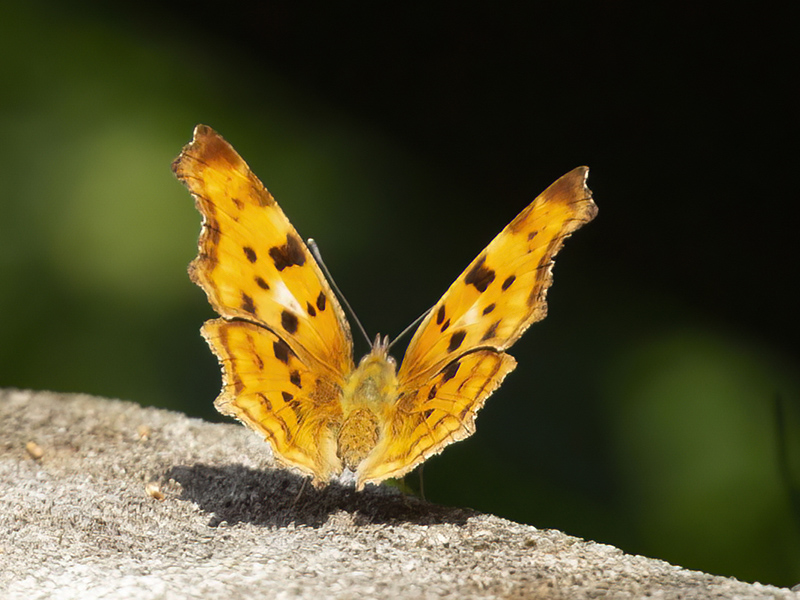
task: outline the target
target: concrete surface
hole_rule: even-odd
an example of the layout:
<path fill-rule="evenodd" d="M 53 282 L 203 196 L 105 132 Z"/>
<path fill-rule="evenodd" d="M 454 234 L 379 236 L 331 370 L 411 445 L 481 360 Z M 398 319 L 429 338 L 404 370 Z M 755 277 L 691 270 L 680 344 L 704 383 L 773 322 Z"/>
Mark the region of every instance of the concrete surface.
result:
<path fill-rule="evenodd" d="M 800 593 L 686 570 L 661 561 L 625 554 L 619 549 L 465 510 L 434 506 L 388 489 L 369 487 L 363 494 L 338 484 L 320 492 L 308 486 L 300 493 L 302 479 L 289 472 L 272 469 L 268 447 L 242 426 L 206 423 L 180 414 L 91 396 L 0 389 L 0 598 L 121 598 L 459 598 L 536 598 L 540 599 L 629 598 L 755 598 L 800 599 Z"/>

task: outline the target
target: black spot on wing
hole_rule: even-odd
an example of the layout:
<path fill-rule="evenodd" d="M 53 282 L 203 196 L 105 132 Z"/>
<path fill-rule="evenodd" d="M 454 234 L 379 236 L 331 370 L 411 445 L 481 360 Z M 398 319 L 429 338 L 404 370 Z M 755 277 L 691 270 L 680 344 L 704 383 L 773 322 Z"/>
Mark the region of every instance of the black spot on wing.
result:
<path fill-rule="evenodd" d="M 447 330 L 451 323 L 451 321 L 448 317 L 447 321 L 442 325 L 440 331 L 443 332 L 446 330 Z"/>
<path fill-rule="evenodd" d="M 296 334 L 298 327 L 298 317 L 294 314 L 284 309 L 281 314 L 281 324 L 284 330 L 291 334 Z"/>
<path fill-rule="evenodd" d="M 302 389 L 301 381 L 301 377 L 298 371 L 297 370 L 293 370 L 290 374 L 290 382 L 297 387 Z"/>
<path fill-rule="evenodd" d="M 506 280 L 505 279 L 501 287 L 502 291 L 506 290 L 512 285 L 516 278 L 514 275 L 510 275 Z"/>
<path fill-rule="evenodd" d="M 495 279 L 495 272 L 491 269 L 485 266 L 485 256 L 481 256 L 476 262 L 466 275 L 464 280 L 467 285 L 472 285 L 481 293 L 485 292 L 488 287 Z"/>
<path fill-rule="evenodd" d="M 431 416 L 435 409 L 429 409 L 424 412 L 424 418 L 427 419 Z"/>
<path fill-rule="evenodd" d="M 482 313 L 484 315 L 491 313 L 496 307 L 496 303 L 492 303 L 487 306 L 484 309 Z"/>
<path fill-rule="evenodd" d="M 441 383 L 444 383 L 455 377 L 459 369 L 460 365 L 459 361 L 454 361 L 447 366 L 442 372 L 442 378 Z"/>
<path fill-rule="evenodd" d="M 466 330 L 455 331 L 451 336 L 447 351 L 452 352 L 460 347 L 466 335 Z"/>
<path fill-rule="evenodd" d="M 252 315 L 256 315 L 256 312 L 253 300 L 250 296 L 245 293 L 242 293 L 242 298 L 241 309 L 246 312 Z"/>
<path fill-rule="evenodd" d="M 326 297 L 322 291 L 321 290 L 317 298 L 316 303 L 317 309 L 320 311 L 324 311 L 326 307 Z"/>
<path fill-rule="evenodd" d="M 273 348 L 274 354 L 277 359 L 285 364 L 288 364 L 291 350 L 286 342 L 280 339 L 273 343 Z"/>
<path fill-rule="evenodd" d="M 495 337 L 497 328 L 499 327 L 500 319 L 491 325 L 484 334 L 481 339 L 481 343 Z"/>
<path fill-rule="evenodd" d="M 265 290 L 269 290 L 270 288 L 266 281 L 262 278 L 262 277 L 259 276 L 255 277 L 255 281 L 260 288 Z"/>
<path fill-rule="evenodd" d="M 437 310 L 436 323 L 437 325 L 441 325 L 444 320 L 445 314 L 445 306 L 444 304 Z"/>
<path fill-rule="evenodd" d="M 313 305 L 309 302 L 307 302 L 307 312 L 311 317 L 315 317 L 316 315 L 316 310 Z"/>
<path fill-rule="evenodd" d="M 257 261 L 257 255 L 255 251 L 251 248 L 247 246 L 244 246 L 243 249 L 245 255 L 249 262 L 254 263 Z"/>
<path fill-rule="evenodd" d="M 306 260 L 305 249 L 302 241 L 296 235 L 288 234 L 286 244 L 270 248 L 269 253 L 277 270 L 280 271 L 292 266 L 300 266 L 304 265 Z"/>
<path fill-rule="evenodd" d="M 294 395 L 288 392 L 284 391 L 282 391 L 282 396 L 285 402 L 288 402 L 294 398 Z"/>
<path fill-rule="evenodd" d="M 436 385 L 433 385 L 430 390 L 427 399 L 429 400 L 433 399 L 436 395 L 437 391 L 437 389 Z"/>

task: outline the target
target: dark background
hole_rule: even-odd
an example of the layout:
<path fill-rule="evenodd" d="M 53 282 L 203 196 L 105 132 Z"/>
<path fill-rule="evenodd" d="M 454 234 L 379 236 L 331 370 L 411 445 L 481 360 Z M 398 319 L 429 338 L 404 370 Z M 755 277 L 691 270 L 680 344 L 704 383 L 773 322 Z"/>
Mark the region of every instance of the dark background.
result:
<path fill-rule="evenodd" d="M 800 381 L 798 347 L 797 131 L 797 15 L 763 3 L 621 2 L 530 4 L 322 4 L 238 2 L 226 3 L 89 3 L 39 2 L 0 5 L 0 385 L 102 394 L 216 419 L 212 404 L 219 387 L 219 369 L 197 330 L 213 313 L 184 270 L 195 253 L 200 217 L 168 168 L 198 121 L 213 126 L 235 146 L 280 202 L 302 235 L 317 238 L 329 266 L 369 332 L 396 334 L 434 301 L 495 234 L 552 181 L 575 166 L 587 164 L 600 216 L 570 239 L 557 262 L 548 315 L 511 350 L 521 365 L 481 412 L 476 435 L 425 464 L 425 493 L 435 502 L 472 507 L 544 528 L 550 527 L 697 569 L 783 586 L 800 581 L 800 516 L 796 481 L 800 473 Z"/>

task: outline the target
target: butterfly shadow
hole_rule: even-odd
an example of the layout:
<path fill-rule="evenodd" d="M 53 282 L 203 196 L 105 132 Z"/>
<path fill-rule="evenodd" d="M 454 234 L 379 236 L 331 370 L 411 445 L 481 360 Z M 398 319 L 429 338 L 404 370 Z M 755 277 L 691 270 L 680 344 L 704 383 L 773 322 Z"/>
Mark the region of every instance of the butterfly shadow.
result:
<path fill-rule="evenodd" d="M 353 515 L 355 524 L 387 523 L 410 523 L 426 525 L 444 523 L 463 525 L 475 512 L 467 509 L 451 508 L 435 505 L 385 486 L 369 486 L 362 492 L 355 491 L 354 487 L 333 483 L 320 491 L 304 481 L 303 477 L 284 470 L 258 470 L 239 465 L 215 466 L 198 464 L 190 466 L 174 466 L 164 475 L 180 484 L 182 488 L 181 499 L 196 503 L 202 510 L 213 515 L 209 523 L 213 528 L 226 521 L 230 525 L 242 522 L 269 527 L 284 527 L 290 524 L 321 527 L 332 514 L 342 511 Z"/>

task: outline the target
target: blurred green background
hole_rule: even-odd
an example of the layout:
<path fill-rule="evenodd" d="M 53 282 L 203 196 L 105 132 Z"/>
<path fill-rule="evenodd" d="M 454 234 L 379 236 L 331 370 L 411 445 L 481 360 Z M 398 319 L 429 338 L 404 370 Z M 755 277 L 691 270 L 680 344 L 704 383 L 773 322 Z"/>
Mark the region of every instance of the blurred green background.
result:
<path fill-rule="evenodd" d="M 786 586 L 800 582 L 800 396 L 797 184 L 796 40 L 792 15 L 735 9 L 731 4 L 654 2 L 528 4 L 514 9 L 475 3 L 360 6 L 236 1 L 224 5 L 208 2 L 19 2 L 0 5 L 0 385 L 102 394 L 216 419 L 212 404 L 219 387 L 219 370 L 197 329 L 213 313 L 185 271 L 195 251 L 201 218 L 168 167 L 199 121 L 215 128 L 232 143 L 271 190 L 302 235 L 317 238 L 327 262 L 369 332 L 396 334 L 434 301 L 494 235 L 552 181 L 575 166 L 587 163 L 600 217 L 570 239 L 557 262 L 549 312 L 511 351 L 521 365 L 482 410 L 476 434 L 425 464 L 425 493 L 434 502 L 471 507 L 544 528 L 552 527 L 695 569 Z"/>

